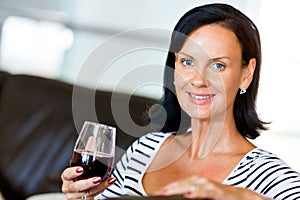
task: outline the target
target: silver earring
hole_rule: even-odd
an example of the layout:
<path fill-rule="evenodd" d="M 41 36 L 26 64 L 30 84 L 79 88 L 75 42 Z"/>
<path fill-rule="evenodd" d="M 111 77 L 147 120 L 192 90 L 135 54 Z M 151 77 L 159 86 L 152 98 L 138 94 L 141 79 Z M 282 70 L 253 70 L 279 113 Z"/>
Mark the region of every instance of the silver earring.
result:
<path fill-rule="evenodd" d="M 173 83 L 175 85 L 176 85 L 174 80 Z"/>
<path fill-rule="evenodd" d="M 245 94 L 246 93 L 246 89 L 245 88 L 241 88 L 240 90 L 240 94 Z"/>

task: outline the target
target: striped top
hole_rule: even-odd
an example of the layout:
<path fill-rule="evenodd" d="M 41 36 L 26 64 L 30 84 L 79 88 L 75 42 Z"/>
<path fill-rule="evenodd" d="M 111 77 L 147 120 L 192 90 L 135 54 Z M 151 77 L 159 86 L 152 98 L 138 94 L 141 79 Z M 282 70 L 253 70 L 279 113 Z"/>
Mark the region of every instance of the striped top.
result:
<path fill-rule="evenodd" d="M 223 182 L 223 184 L 232 185 L 237 187 L 248 188 L 267 197 L 274 199 L 292 199 L 290 200 L 300 199 L 300 174 L 292 169 L 278 157 L 271 153 L 258 148 L 255 148 L 244 156 L 238 164 Z M 142 179 L 144 174 L 161 146 L 164 142 L 172 133 L 150 133 L 137 140 L 129 147 L 115 167 L 111 176 L 117 177 L 117 181 L 103 192 L 95 199 L 103 199 L 127 195 L 132 196 L 147 196 L 142 184 Z"/>

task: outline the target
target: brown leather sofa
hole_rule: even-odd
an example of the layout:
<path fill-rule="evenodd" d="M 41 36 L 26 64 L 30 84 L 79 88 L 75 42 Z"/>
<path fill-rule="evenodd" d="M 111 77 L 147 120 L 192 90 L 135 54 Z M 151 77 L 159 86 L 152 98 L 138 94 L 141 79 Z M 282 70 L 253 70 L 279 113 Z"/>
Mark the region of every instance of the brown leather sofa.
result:
<path fill-rule="evenodd" d="M 2 194 L 6 200 L 22 200 L 31 195 L 52 192 L 59 192 L 61 189 L 61 184 L 60 175 L 63 169 L 68 166 L 74 144 L 78 131 L 85 120 L 94 120 L 93 116 L 95 115 L 99 122 L 111 125 L 117 127 L 117 141 L 116 160 L 118 160 L 124 151 L 132 141 L 151 130 L 150 126 L 143 127 L 149 123 L 145 119 L 145 111 L 156 102 L 156 100 L 132 95 L 105 91 L 95 91 L 85 88 L 76 87 L 76 105 L 74 104 L 73 85 L 54 80 L 27 75 L 13 75 L 0 70 L 0 150 L 1 154 L 0 161 L 0 189 Z M 94 92 L 95 97 L 92 101 L 95 103 L 94 110 L 85 109 L 87 95 Z M 132 125 L 132 120 L 136 125 L 145 128 L 139 129 Z M 120 112 L 113 108 L 118 104 Z M 124 113 L 128 112 L 130 117 L 124 117 Z M 74 118 L 74 108 L 76 111 L 77 119 Z"/>

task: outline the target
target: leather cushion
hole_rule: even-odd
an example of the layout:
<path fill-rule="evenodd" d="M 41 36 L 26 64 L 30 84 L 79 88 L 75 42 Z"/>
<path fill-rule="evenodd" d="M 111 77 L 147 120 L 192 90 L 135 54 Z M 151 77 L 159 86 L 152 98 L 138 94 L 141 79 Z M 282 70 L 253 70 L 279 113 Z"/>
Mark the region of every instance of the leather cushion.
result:
<path fill-rule="evenodd" d="M 12 76 L 1 73 L 0 78 L 1 89 L 0 108 L 0 127 L 1 141 L 0 150 L 1 154 L 0 161 L 0 188 L 3 195 L 7 200 L 14 199 L 14 200 L 23 199 L 31 195 L 48 192 L 57 192 L 61 190 L 61 186 L 60 175 L 63 169 L 68 166 L 72 151 L 77 135 L 77 131 L 85 120 L 89 120 L 93 114 L 85 110 L 84 105 L 80 108 L 80 99 L 78 100 L 79 104 L 80 117 L 74 124 L 72 105 L 72 96 L 73 86 L 62 82 L 38 77 L 23 75 L 16 75 Z M 141 129 L 145 132 L 139 132 L 135 129 L 131 129 L 129 120 L 133 120 L 137 124 L 143 126 L 147 124 L 142 117 L 146 109 L 156 102 L 154 100 L 141 97 L 129 97 L 125 94 L 113 93 L 114 105 L 121 105 L 120 110 L 124 107 L 123 102 L 130 98 L 128 107 L 131 119 L 126 119 L 116 116 L 117 112 L 113 114 L 111 105 L 112 93 L 103 91 L 97 91 L 95 98 L 95 108 L 97 115 L 99 121 L 117 127 L 117 145 L 116 160 L 118 160 L 128 145 L 138 137 L 147 132 L 151 131 L 151 128 Z M 83 102 L 87 94 L 91 92 L 88 88 L 80 88 L 76 91 Z M 126 127 L 119 127 L 120 123 L 123 126 L 129 125 Z M 121 110 L 120 115 L 125 114 Z"/>

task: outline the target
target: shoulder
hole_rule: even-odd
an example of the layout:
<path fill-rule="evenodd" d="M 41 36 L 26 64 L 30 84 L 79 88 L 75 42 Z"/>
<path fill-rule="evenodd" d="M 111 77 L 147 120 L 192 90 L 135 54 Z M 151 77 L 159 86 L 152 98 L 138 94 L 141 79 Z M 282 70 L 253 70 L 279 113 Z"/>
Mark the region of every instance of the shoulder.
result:
<path fill-rule="evenodd" d="M 247 169 L 249 174 L 250 172 L 254 174 L 259 175 L 265 174 L 271 172 L 273 173 L 278 172 L 279 174 L 285 170 L 285 169 L 292 170 L 283 160 L 276 155 L 268 151 L 258 148 L 256 148 L 251 151 L 240 161 L 239 165 L 236 169 L 236 170 Z"/>
<path fill-rule="evenodd" d="M 269 170 L 276 167 L 277 166 L 288 166 L 281 158 L 277 156 L 277 155 L 265 150 L 259 148 L 255 148 L 246 155 L 240 163 L 241 168 L 243 166 L 250 165 L 253 169 L 254 171 L 255 167 L 254 166 L 258 167 L 256 168 L 258 169 L 262 169 Z"/>
<path fill-rule="evenodd" d="M 140 148 L 142 147 L 150 150 L 154 150 L 164 142 L 172 133 L 171 132 L 167 133 L 159 132 L 153 132 L 149 133 L 136 140 L 131 146 L 133 152 L 136 148 Z"/>
<path fill-rule="evenodd" d="M 125 157 L 127 162 L 129 162 L 129 161 L 133 155 L 140 154 L 141 154 L 147 157 L 152 157 L 149 155 L 155 154 L 160 147 L 169 136 L 173 134 L 171 133 L 155 132 L 151 132 L 139 138 L 132 143 L 128 148 L 123 156 L 124 157 Z"/>
<path fill-rule="evenodd" d="M 300 195 L 300 174 L 287 165 L 283 160 L 276 155 L 270 152 L 266 151 L 262 149 L 256 148 L 248 153 L 241 161 L 234 171 L 234 172 L 228 179 L 230 184 L 251 189 L 260 193 L 267 196 L 274 198 L 274 199 L 286 197 L 286 195 L 293 193 Z"/>
<path fill-rule="evenodd" d="M 271 179 L 280 178 L 289 174 L 296 174 L 299 178 L 299 174 L 290 167 L 281 159 L 276 155 L 272 153 L 265 150 L 259 148 L 255 148 L 247 154 L 244 157 L 239 163 L 228 178 L 231 184 L 237 185 L 241 184 L 246 187 L 250 187 L 251 185 L 259 182 L 260 181 L 265 181 Z"/>

